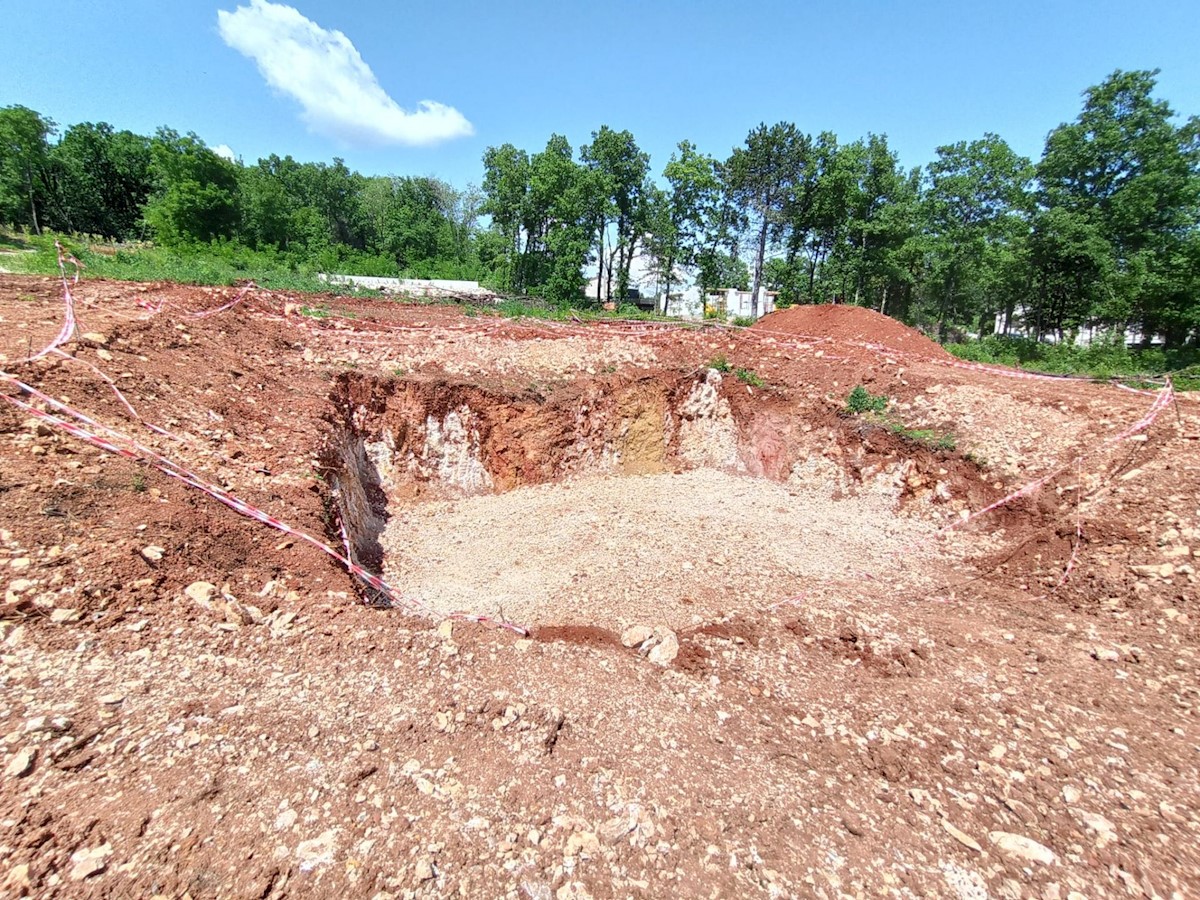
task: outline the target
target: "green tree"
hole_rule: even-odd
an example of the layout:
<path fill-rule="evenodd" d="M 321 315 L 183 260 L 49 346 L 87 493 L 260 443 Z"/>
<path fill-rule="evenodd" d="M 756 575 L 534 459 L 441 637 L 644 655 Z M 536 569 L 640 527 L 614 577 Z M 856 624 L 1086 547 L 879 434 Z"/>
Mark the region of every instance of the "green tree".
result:
<path fill-rule="evenodd" d="M 789 236 L 786 244 L 788 269 L 794 276 L 797 270 L 797 251 L 804 249 L 806 287 L 793 290 L 793 296 L 800 295 L 809 303 L 817 302 L 821 296 L 844 297 L 848 289 L 848 269 L 842 258 L 834 257 L 847 239 L 851 210 L 864 166 L 864 151 L 861 143 L 841 147 L 834 133 L 824 132 L 818 137 L 805 161 L 800 190 L 796 191 L 788 209 Z"/>
<path fill-rule="evenodd" d="M 49 154 L 56 176 L 54 207 L 62 229 L 101 235 L 111 239 L 128 239 L 141 233 L 143 208 L 152 190 L 150 139 L 127 131 L 117 131 L 107 123 L 82 123 L 70 127 Z"/>
<path fill-rule="evenodd" d="M 988 133 L 981 139 L 937 148 L 937 158 L 927 166 L 923 200 L 929 251 L 928 267 L 930 299 L 941 335 L 952 322 L 978 324 L 981 331 L 1003 305 L 1003 300 L 987 288 L 1008 256 L 1001 250 L 1017 246 L 1027 234 L 1033 169 L 1029 160 L 1015 153 L 998 135 Z"/>
<path fill-rule="evenodd" d="M 484 155 L 485 174 L 478 212 L 491 217 L 493 230 L 499 234 L 505 247 L 501 281 L 520 293 L 538 293 L 555 302 L 572 302 L 581 299 L 584 282 L 582 271 L 593 246 L 595 179 L 589 176 L 589 170 L 574 161 L 572 148 L 564 136 L 553 134 L 543 151 L 530 155 L 510 144 L 489 148 Z M 495 270 L 495 243 L 487 239 L 481 243 Z"/>
<path fill-rule="evenodd" d="M 238 171 L 239 189 L 240 233 L 244 241 L 254 248 L 274 247 L 286 251 L 296 246 L 305 247 L 305 242 L 302 232 L 297 229 L 298 203 L 288 192 L 282 180 L 271 169 L 269 161 L 261 159 L 257 165 L 244 167 Z"/>
<path fill-rule="evenodd" d="M 1067 329 L 1075 329 L 1098 314 L 1107 319 L 1120 318 L 1118 310 L 1106 311 L 1106 302 L 1102 288 L 1111 278 L 1113 265 L 1112 248 L 1090 217 L 1063 207 L 1050 207 L 1038 211 L 1034 218 L 1030 238 L 1030 265 L 1034 288 L 1025 305 L 1024 316 L 1026 326 L 1039 338 L 1051 330 L 1062 340 Z M 1011 306 L 1006 312 L 1006 326 L 1014 314 Z"/>
<path fill-rule="evenodd" d="M 592 143 L 580 147 L 580 156 L 591 177 L 580 183 L 589 223 L 597 235 L 598 282 L 604 280 L 612 297 L 613 266 L 609 266 L 605 277 L 605 245 L 609 216 L 613 217 L 615 240 L 613 246 L 617 287 L 616 296 L 623 299 L 626 295 L 630 280 L 630 270 L 639 240 L 647 225 L 649 156 L 639 149 L 632 134 L 626 130 L 617 132 L 605 125 L 593 134 Z"/>
<path fill-rule="evenodd" d="M 745 219 L 738 207 L 730 185 L 727 162 L 716 160 L 712 165 L 717 184 L 715 190 L 702 193 L 701 214 L 701 226 L 695 258 L 698 285 L 703 294 L 724 287 L 749 288 L 749 270 L 738 255 L 740 233 L 745 227 Z M 740 277 L 745 272 L 745 278 Z"/>
<path fill-rule="evenodd" d="M 401 177 L 392 179 L 393 191 L 383 222 L 382 245 L 387 254 L 394 258 L 402 271 L 410 271 L 420 264 L 432 261 L 460 261 L 459 246 L 452 217 L 455 197 L 453 190 L 443 183 L 429 177 Z"/>
<path fill-rule="evenodd" d="M 349 169 L 341 158 L 334 158 L 332 165 L 323 162 L 295 164 L 288 156 L 280 172 L 289 193 L 298 200 L 301 207 L 308 207 L 316 211 L 324 223 L 329 243 L 361 250 L 369 246 L 373 237 L 368 219 L 362 207 L 362 194 L 367 181 L 362 175 Z"/>
<path fill-rule="evenodd" d="M 1081 268 L 1075 305 L 1087 303 L 1090 294 L 1096 314 L 1113 324 L 1137 323 L 1147 339 L 1160 330 L 1172 345 L 1182 341 L 1194 325 L 1193 302 L 1181 301 L 1184 286 L 1196 280 L 1191 265 L 1195 231 L 1200 224 L 1200 121 L 1195 116 L 1176 126 L 1174 113 L 1167 103 L 1152 97 L 1158 71 L 1116 71 L 1100 85 L 1086 89 L 1083 111 L 1075 122 L 1059 126 L 1049 135 L 1038 171 L 1041 207 L 1070 213 L 1074 233 L 1087 232 L 1088 257 L 1094 259 L 1096 238 L 1109 244 L 1108 261 Z M 1049 258 L 1050 265 L 1061 269 L 1061 261 Z"/>
<path fill-rule="evenodd" d="M 748 290 L 750 286 L 750 268 L 742 258 L 734 252 L 717 250 L 711 252 L 706 249 L 699 255 L 698 262 L 700 273 L 698 280 L 704 292 L 721 288 L 733 288 L 739 290 Z"/>
<path fill-rule="evenodd" d="M 237 201 L 238 183 L 237 166 L 211 151 L 195 133 L 182 136 L 169 128 L 160 128 L 151 145 L 151 170 L 156 188 L 145 208 L 145 220 L 160 243 L 170 246 L 209 242 L 214 239 L 233 237 L 238 222 Z"/>
<path fill-rule="evenodd" d="M 587 220 L 589 185 L 582 168 L 574 161 L 572 148 L 564 136 L 553 134 L 545 149 L 531 157 L 529 217 L 527 224 L 531 227 L 531 237 L 527 244 L 527 251 L 536 254 L 533 268 L 537 273 L 537 282 L 546 299 L 560 303 L 573 302 L 582 298 L 584 283 L 582 272 L 591 248 L 591 223 Z"/>
<path fill-rule="evenodd" d="M 801 179 L 806 160 L 811 150 L 811 138 L 803 134 L 792 123 L 779 123 L 769 128 L 763 123 L 748 134 L 744 147 L 735 148 L 726 165 L 728 186 L 736 206 L 740 209 L 751 232 L 754 245 L 754 258 L 751 315 L 757 317 L 759 287 L 763 284 L 763 274 L 769 238 L 780 239 L 787 227 L 787 211 L 793 200 L 795 187 Z"/>
<path fill-rule="evenodd" d="M 904 248 L 916 231 L 918 219 L 916 186 L 899 165 L 897 156 L 889 149 L 886 136 L 871 135 L 864 142 L 855 142 L 847 155 L 853 162 L 854 175 L 847 202 L 848 218 L 846 240 L 841 244 L 838 255 L 843 261 L 852 290 L 843 290 L 844 295 L 852 295 L 853 303 L 872 305 L 885 312 L 889 296 L 895 297 L 910 281 L 910 274 L 905 262 Z"/>
<path fill-rule="evenodd" d="M 310 255 L 330 250 L 337 241 L 337 228 L 329 220 L 319 184 L 320 172 L 323 164 L 299 163 L 290 156 L 281 157 L 273 154 L 258 161 L 255 172 L 241 179 L 241 189 L 250 192 L 241 198 L 243 209 L 243 226 L 252 239 L 285 249 Z"/>
<path fill-rule="evenodd" d="M 41 232 L 41 209 L 45 201 L 45 184 L 49 154 L 48 139 L 57 130 L 54 122 L 23 106 L 15 105 L 0 109 L 0 215 L 12 225 L 30 225 L 37 234 Z"/>
<path fill-rule="evenodd" d="M 699 153 L 691 141 L 681 141 L 664 169 L 663 176 L 668 186 L 665 191 L 656 189 L 649 195 L 651 212 L 647 244 L 660 281 L 664 284 L 662 313 L 667 314 L 672 281 L 677 267 L 689 268 L 696 265 L 704 246 L 706 220 L 721 202 L 721 187 L 716 162 L 712 157 Z"/>
<path fill-rule="evenodd" d="M 491 217 L 493 226 L 504 238 L 506 248 L 500 279 L 502 286 L 517 293 L 524 293 L 527 289 L 528 275 L 523 266 L 524 251 L 530 232 L 530 190 L 531 166 L 529 154 L 511 144 L 505 144 L 499 147 L 488 147 L 484 155 L 483 203 L 480 212 Z"/>

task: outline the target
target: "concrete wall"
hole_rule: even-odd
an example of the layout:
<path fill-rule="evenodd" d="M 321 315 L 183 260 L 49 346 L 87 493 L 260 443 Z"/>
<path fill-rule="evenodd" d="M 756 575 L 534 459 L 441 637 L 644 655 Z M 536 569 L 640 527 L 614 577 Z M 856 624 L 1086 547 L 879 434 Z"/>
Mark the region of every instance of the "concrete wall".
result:
<path fill-rule="evenodd" d="M 352 284 L 363 288 L 391 293 L 401 293 L 413 296 L 436 296 L 477 295 L 482 298 L 492 296 L 491 292 L 480 286 L 478 282 L 472 281 L 437 279 L 407 279 L 321 273 L 317 278 L 332 284 Z"/>

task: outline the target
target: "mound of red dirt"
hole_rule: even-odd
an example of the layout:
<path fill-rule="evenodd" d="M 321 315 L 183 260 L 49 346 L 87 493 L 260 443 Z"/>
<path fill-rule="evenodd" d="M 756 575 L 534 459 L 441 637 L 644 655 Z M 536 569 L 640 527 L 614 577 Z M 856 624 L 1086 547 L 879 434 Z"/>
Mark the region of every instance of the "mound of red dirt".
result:
<path fill-rule="evenodd" d="M 770 313 L 759 320 L 753 327 L 760 331 L 857 343 L 877 344 L 895 352 L 924 358 L 943 359 L 951 356 L 940 345 L 915 330 L 890 317 L 863 307 L 835 304 L 793 306 Z"/>

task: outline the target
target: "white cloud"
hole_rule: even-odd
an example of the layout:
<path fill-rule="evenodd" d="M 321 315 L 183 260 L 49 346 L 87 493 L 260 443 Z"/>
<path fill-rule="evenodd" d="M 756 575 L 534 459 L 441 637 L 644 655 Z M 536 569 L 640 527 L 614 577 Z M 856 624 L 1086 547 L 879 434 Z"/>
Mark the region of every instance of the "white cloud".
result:
<path fill-rule="evenodd" d="M 475 133 L 472 124 L 455 108 L 430 100 L 420 100 L 415 111 L 404 110 L 387 94 L 350 40 L 342 32 L 323 29 L 291 6 L 260 0 L 250 0 L 249 6 L 240 6 L 232 12 L 218 10 L 218 31 L 227 45 L 253 60 L 270 87 L 298 99 L 303 109 L 302 117 L 311 130 L 349 145 L 372 146 L 387 144 L 429 145 Z"/>
<path fill-rule="evenodd" d="M 236 156 L 233 150 L 226 144 L 221 144 L 211 148 L 213 153 L 230 161 L 231 162 L 236 162 Z"/>

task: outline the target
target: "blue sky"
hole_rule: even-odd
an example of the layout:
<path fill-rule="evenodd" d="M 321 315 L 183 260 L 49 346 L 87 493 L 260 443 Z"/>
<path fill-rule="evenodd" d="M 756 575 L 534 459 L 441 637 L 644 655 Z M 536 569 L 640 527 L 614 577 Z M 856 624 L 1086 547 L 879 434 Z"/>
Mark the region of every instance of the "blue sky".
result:
<path fill-rule="evenodd" d="M 342 157 L 362 173 L 436 174 L 460 187 L 481 180 L 484 148 L 506 142 L 535 151 L 557 130 L 578 147 L 601 124 L 630 129 L 659 172 L 679 139 L 690 138 L 701 150 L 723 157 L 759 122 L 794 121 L 804 132 L 834 131 L 842 141 L 884 132 L 906 167 L 928 163 L 938 145 L 997 132 L 1019 152 L 1037 158 L 1049 129 L 1078 115 L 1082 91 L 1116 69 L 1160 68 L 1158 94 L 1184 115 L 1200 114 L 1200 10 L 1195 2 L 912 2 L 654 2 L 454 2 L 203 0 L 62 1 L 8 4 L 0 36 L 0 106 L 20 103 L 65 124 L 101 120 L 145 134 L 164 124 L 230 148 L 248 163 L 273 151 L 308 161 Z"/>

